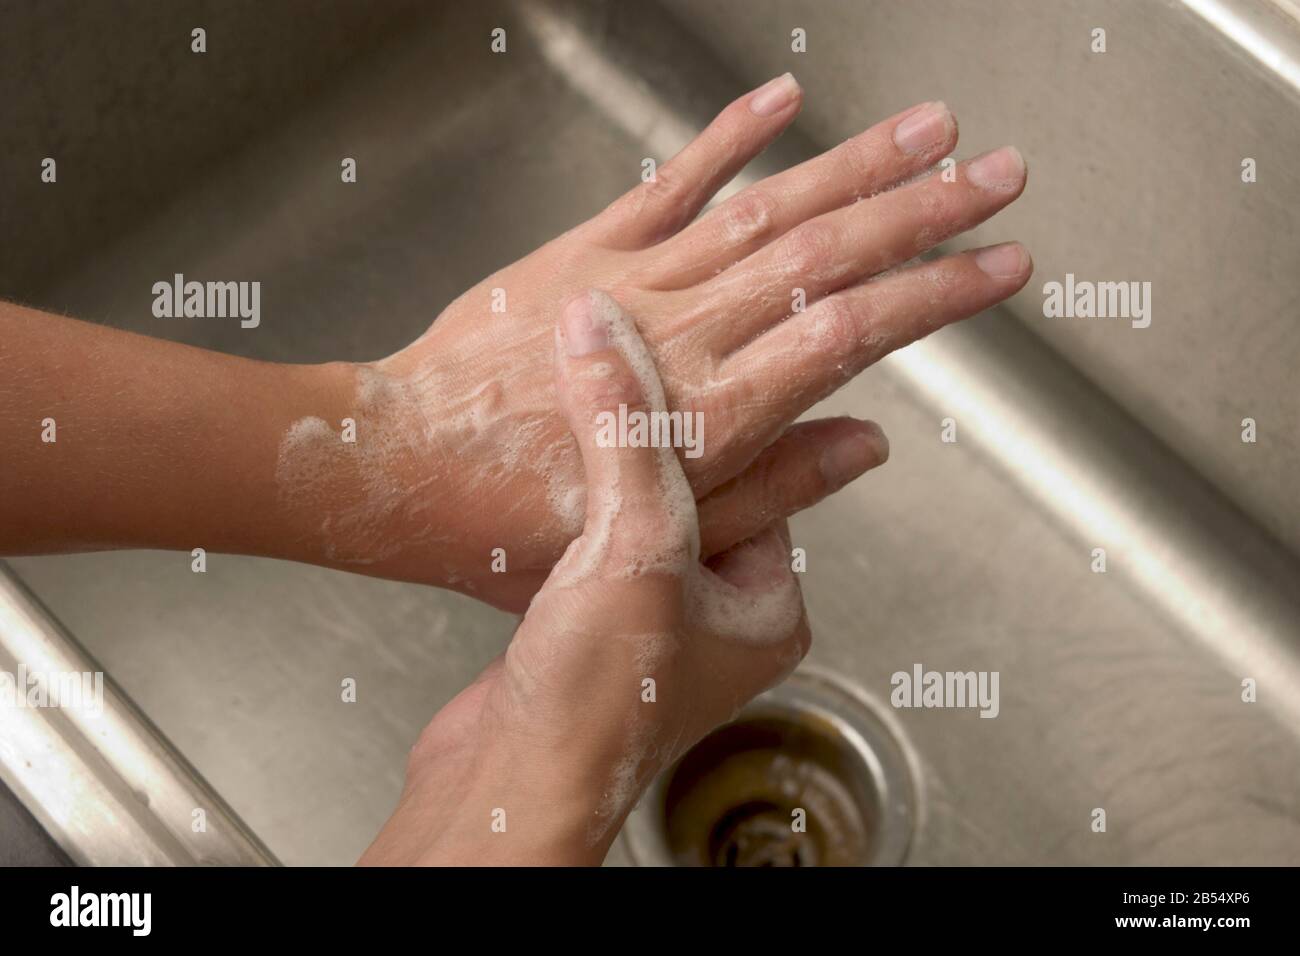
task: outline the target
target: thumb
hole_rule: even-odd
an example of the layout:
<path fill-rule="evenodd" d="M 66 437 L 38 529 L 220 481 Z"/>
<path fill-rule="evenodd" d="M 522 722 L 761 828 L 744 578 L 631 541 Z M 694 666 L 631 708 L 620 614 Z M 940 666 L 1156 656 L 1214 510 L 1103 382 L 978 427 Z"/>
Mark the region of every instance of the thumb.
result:
<path fill-rule="evenodd" d="M 572 298 L 564 307 L 556 331 L 556 380 L 559 403 L 581 452 L 586 484 L 586 517 L 580 550 L 587 568 L 612 573 L 683 567 L 699 558 L 699 537 L 694 497 L 671 443 L 682 437 L 695 422 L 687 420 L 688 411 L 668 417 L 662 385 L 649 353 L 632 320 L 609 295 L 594 290 Z"/>

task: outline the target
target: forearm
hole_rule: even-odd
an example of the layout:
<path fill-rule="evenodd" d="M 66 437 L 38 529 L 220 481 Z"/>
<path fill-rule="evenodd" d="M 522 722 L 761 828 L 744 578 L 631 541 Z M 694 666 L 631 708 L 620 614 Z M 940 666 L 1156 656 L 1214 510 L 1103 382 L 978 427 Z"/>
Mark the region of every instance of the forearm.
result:
<path fill-rule="evenodd" d="M 342 413 L 342 370 L 333 366 L 291 366 L 243 359 L 0 303 L 0 445 L 5 451 L 0 474 L 0 553 L 23 554 L 118 548 L 194 549 L 267 555 L 313 561 L 323 558 L 300 509 L 285 508 L 276 481 L 282 439 L 294 422 L 310 415 L 337 422 Z"/>

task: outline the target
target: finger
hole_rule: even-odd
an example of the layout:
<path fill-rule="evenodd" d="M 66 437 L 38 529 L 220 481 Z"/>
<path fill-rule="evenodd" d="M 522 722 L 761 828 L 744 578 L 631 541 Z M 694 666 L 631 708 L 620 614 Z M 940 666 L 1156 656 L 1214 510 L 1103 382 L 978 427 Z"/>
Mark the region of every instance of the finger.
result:
<path fill-rule="evenodd" d="M 875 194 L 925 170 L 954 149 L 959 135 L 956 120 L 943 102 L 924 103 L 893 116 L 815 158 L 751 186 L 720 205 L 663 244 L 663 258 L 654 268 L 662 277 L 652 287 L 664 290 L 682 289 L 712 277 L 807 220 Z"/>
<path fill-rule="evenodd" d="M 770 524 L 757 533 L 709 560 L 707 566 L 718 578 L 743 591 L 768 591 L 792 578 L 786 542 L 776 527 Z"/>
<path fill-rule="evenodd" d="M 702 555 L 714 555 L 754 535 L 767 526 L 814 505 L 870 469 L 886 462 L 889 451 L 888 441 L 879 425 L 843 417 L 799 423 L 789 428 L 743 472 L 698 502 Z"/>
<path fill-rule="evenodd" d="M 783 519 L 710 560 L 702 581 L 706 598 L 692 609 L 694 616 L 724 639 L 723 648 L 732 652 L 724 663 L 724 672 L 741 677 L 753 695 L 787 674 L 809 650 L 811 638 L 798 580 L 791 567 L 791 548 L 787 524 Z"/>
<path fill-rule="evenodd" d="M 673 235 L 690 222 L 713 196 L 787 127 L 799 110 L 803 91 L 789 72 L 732 102 L 693 140 L 672 159 L 658 168 L 653 179 L 626 193 L 593 221 L 593 237 L 600 243 L 619 249 L 643 248 Z"/>
<path fill-rule="evenodd" d="M 634 432 L 636 422 L 666 411 L 663 389 L 651 358 L 630 317 L 607 295 L 592 290 L 567 302 L 556 330 L 557 391 L 560 405 L 579 446 L 585 473 L 586 517 L 578 556 L 564 558 L 587 568 L 640 568 L 698 557 L 698 533 L 693 495 L 671 445 L 651 446 L 647 431 Z"/>
<path fill-rule="evenodd" d="M 738 464 L 768 443 L 783 421 L 790 421 L 882 357 L 946 325 L 974 315 L 1009 297 L 1025 285 L 1032 271 L 1032 260 L 1022 245 L 1012 242 L 942 258 L 883 276 L 821 300 L 810 309 L 781 324 L 723 362 L 719 373 L 728 386 L 716 397 L 723 405 L 756 409 L 761 426 L 730 450 Z"/>
<path fill-rule="evenodd" d="M 713 324 L 711 346 L 724 354 L 739 347 L 789 315 L 796 288 L 803 291 L 807 303 L 910 260 L 943 241 L 979 224 L 1013 201 L 1023 191 L 1026 173 L 1022 155 L 1012 146 L 976 158 L 956 168 L 956 179 L 949 183 L 939 174 L 806 222 L 703 286 L 704 297 L 696 308 L 704 314 L 741 315 L 741 321 Z"/>

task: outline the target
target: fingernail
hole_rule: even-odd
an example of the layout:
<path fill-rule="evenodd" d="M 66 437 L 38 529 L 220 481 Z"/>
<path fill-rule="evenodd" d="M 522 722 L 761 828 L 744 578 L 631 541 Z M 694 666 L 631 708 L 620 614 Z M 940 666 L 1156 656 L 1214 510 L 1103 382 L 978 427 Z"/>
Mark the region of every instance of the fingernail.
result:
<path fill-rule="evenodd" d="M 974 256 L 975 263 L 980 270 L 990 277 L 1000 279 L 1017 277 L 1022 274 L 1024 268 L 1025 250 L 1019 243 L 1011 242 L 979 250 Z"/>
<path fill-rule="evenodd" d="M 838 487 L 857 477 L 880 459 L 876 440 L 862 433 L 857 432 L 840 438 L 824 452 L 820 463 L 823 476 L 829 485 Z M 877 437 L 888 446 L 882 431 Z"/>
<path fill-rule="evenodd" d="M 607 326 L 597 319 L 592 308 L 589 295 L 580 295 L 571 300 L 565 308 L 563 315 L 563 326 L 567 352 L 570 357 L 583 356 L 607 347 L 609 339 Z"/>
<path fill-rule="evenodd" d="M 930 104 L 906 117 L 896 125 L 893 136 L 896 145 L 905 152 L 916 153 L 939 142 L 946 137 L 949 127 L 949 112 L 944 102 L 938 101 Z"/>
<path fill-rule="evenodd" d="M 749 103 L 750 111 L 756 115 L 765 117 L 774 115 L 789 105 L 796 97 L 800 89 L 799 85 L 791 73 L 788 72 L 767 82 L 754 93 Z"/>
<path fill-rule="evenodd" d="M 1008 146 L 983 155 L 970 162 L 966 169 L 966 178 L 968 182 L 982 189 L 1005 191 L 1015 189 L 1022 183 L 1025 172 L 1024 160 L 1018 149 L 1013 146 Z"/>

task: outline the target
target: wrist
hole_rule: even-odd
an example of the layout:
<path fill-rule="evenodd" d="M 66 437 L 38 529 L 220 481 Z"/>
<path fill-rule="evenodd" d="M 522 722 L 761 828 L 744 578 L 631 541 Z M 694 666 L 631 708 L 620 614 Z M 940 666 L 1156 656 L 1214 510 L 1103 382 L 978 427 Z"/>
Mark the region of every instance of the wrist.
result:
<path fill-rule="evenodd" d="M 607 832 L 596 824 L 600 813 L 592 790 L 555 785 L 567 776 L 563 766 L 558 763 L 531 773 L 516 765 L 507 772 L 489 765 L 470 782 L 444 830 L 444 837 L 423 862 L 446 864 L 545 866 L 598 866 L 602 862 L 618 829 Z"/>
<path fill-rule="evenodd" d="M 272 539 L 265 542 L 266 549 L 258 553 L 329 566 L 339 566 L 341 525 L 348 522 L 347 516 L 360 516 L 364 493 L 357 449 L 354 404 L 356 373 L 353 363 L 334 362 L 317 365 L 278 365 L 273 405 L 282 411 L 275 416 L 269 464 L 271 492 L 277 517 Z"/>
<path fill-rule="evenodd" d="M 607 812 L 611 767 L 597 768 L 578 742 L 562 748 L 525 731 L 487 726 L 481 710 L 466 725 L 457 721 L 454 704 L 435 717 L 411 753 L 401 806 L 389 825 L 389 846 L 400 846 L 405 859 L 394 861 L 435 865 L 600 865 L 619 829 L 624 813 L 612 820 Z"/>
<path fill-rule="evenodd" d="M 442 556 L 431 546 L 444 527 L 433 476 L 440 451 L 431 447 L 426 427 L 406 388 L 372 364 L 335 362 L 301 368 L 293 374 L 299 388 L 311 398 L 280 435 L 275 467 L 276 490 L 281 513 L 293 532 L 289 537 L 292 558 L 351 571 L 425 583 L 446 584 Z"/>

